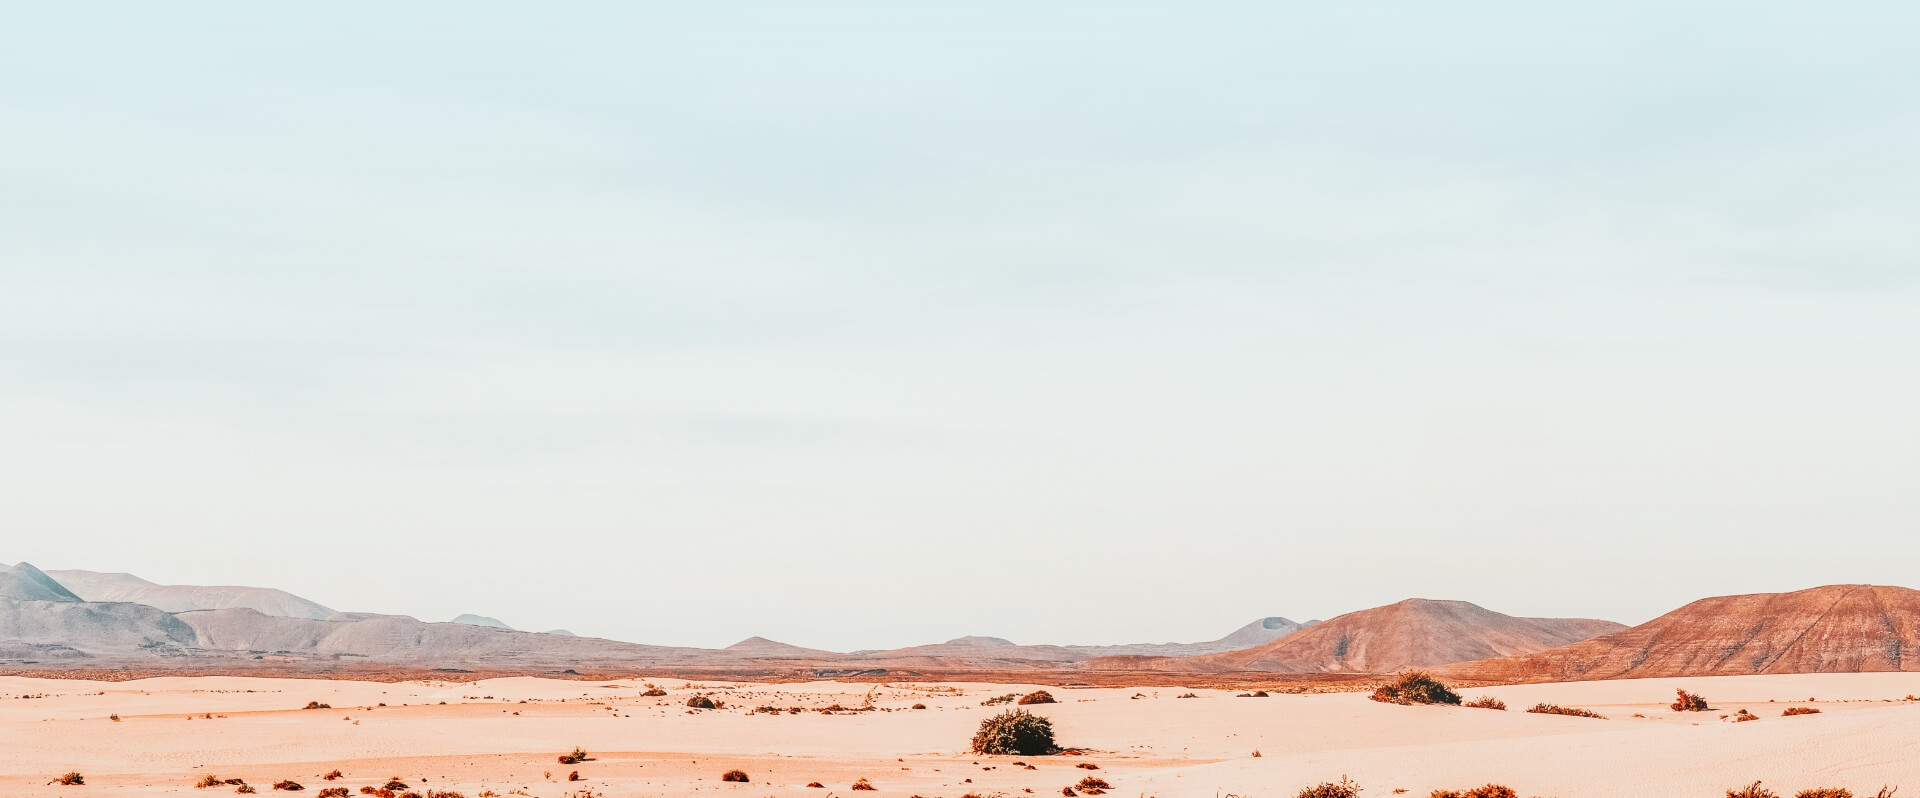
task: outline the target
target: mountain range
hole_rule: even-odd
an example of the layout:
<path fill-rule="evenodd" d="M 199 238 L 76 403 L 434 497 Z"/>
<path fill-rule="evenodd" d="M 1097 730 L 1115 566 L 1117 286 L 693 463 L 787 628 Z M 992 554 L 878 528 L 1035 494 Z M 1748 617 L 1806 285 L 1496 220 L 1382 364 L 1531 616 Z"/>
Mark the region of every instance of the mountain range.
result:
<path fill-rule="evenodd" d="M 1457 681 L 1513 682 L 1764 673 L 1920 670 L 1920 591 L 1887 586 L 1835 585 L 1793 592 L 1707 598 L 1632 628 L 1608 620 L 1512 617 L 1463 601 L 1413 599 L 1306 623 L 1270 616 L 1206 642 L 1096 646 L 1020 644 L 980 635 L 897 649 L 830 652 L 751 637 L 723 649 L 658 646 L 549 632 L 521 632 L 494 618 L 466 614 L 447 622 L 427 622 L 401 615 L 338 611 L 281 590 L 260 587 L 159 585 L 128 574 L 67 570 L 45 572 L 23 563 L 0 567 L 0 672 L 231 672 L 263 669 L 310 674 L 431 671 L 500 674 L 679 672 L 702 677 L 962 677 L 1170 684 L 1203 680 L 1354 678 L 1425 667 Z"/>

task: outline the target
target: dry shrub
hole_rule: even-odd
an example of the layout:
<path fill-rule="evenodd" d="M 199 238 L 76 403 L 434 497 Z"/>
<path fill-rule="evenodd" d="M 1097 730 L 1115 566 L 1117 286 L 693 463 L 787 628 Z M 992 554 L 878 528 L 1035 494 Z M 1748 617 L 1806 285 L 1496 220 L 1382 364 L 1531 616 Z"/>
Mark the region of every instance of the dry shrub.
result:
<path fill-rule="evenodd" d="M 246 784 L 242 784 L 235 788 L 236 794 L 254 794 L 258 791 L 250 785 Z"/>
<path fill-rule="evenodd" d="M 1296 794 L 1296 798 L 1358 798 L 1362 788 L 1357 784 L 1343 776 L 1339 783 L 1324 782 L 1316 786 L 1305 788 Z"/>
<path fill-rule="evenodd" d="M 1603 715 L 1584 709 L 1572 707 L 1563 707 L 1558 705 L 1546 703 L 1540 703 L 1526 710 L 1530 713 L 1561 715 L 1586 718 L 1605 719 Z"/>
<path fill-rule="evenodd" d="M 580 773 L 576 770 L 569 773 L 567 780 L 569 782 L 582 780 Z"/>
<path fill-rule="evenodd" d="M 274 783 L 272 786 L 274 790 L 287 791 L 300 791 L 305 789 L 302 784 L 289 780 L 281 780 Z"/>
<path fill-rule="evenodd" d="M 1489 709 L 1504 711 L 1508 709 L 1507 705 L 1502 700 L 1492 696 L 1479 696 L 1462 704 L 1463 707 Z"/>
<path fill-rule="evenodd" d="M 1191 692 L 1189 692 L 1176 696 L 1175 698 L 1185 699 L 1196 698 L 1199 696 Z"/>
<path fill-rule="evenodd" d="M 363 794 L 376 796 L 379 798 L 395 798 L 396 794 L 394 790 L 383 787 L 379 787 L 363 786 L 360 791 Z"/>
<path fill-rule="evenodd" d="M 667 695 L 667 691 L 657 688 L 651 688 L 639 694 L 644 697 L 662 697 Z"/>
<path fill-rule="evenodd" d="M 324 781 L 330 781 L 337 780 L 343 777 L 343 773 L 338 769 L 334 769 L 321 777 Z"/>
<path fill-rule="evenodd" d="M 408 789 L 408 785 L 401 781 L 397 777 L 393 777 L 384 785 L 384 789 L 399 791 L 403 791 Z"/>
<path fill-rule="evenodd" d="M 1820 714 L 1821 710 L 1810 707 L 1790 707 L 1782 712 L 1782 717 L 1815 714 Z"/>
<path fill-rule="evenodd" d="M 808 788 L 813 788 L 824 789 L 824 785 L 820 782 L 816 781 L 812 781 L 805 786 Z"/>
<path fill-rule="evenodd" d="M 916 703 L 911 706 L 911 709 L 916 710 L 924 710 L 928 708 L 924 703 Z"/>
<path fill-rule="evenodd" d="M 1702 696 L 1690 693 L 1683 689 L 1676 689 L 1677 695 L 1676 701 L 1669 708 L 1674 711 L 1690 711 L 1694 712 L 1709 711 L 1708 701 Z"/>
<path fill-rule="evenodd" d="M 1726 798 L 1779 798 L 1776 793 L 1761 786 L 1761 782 L 1757 781 L 1741 789 L 1729 789 L 1726 794 Z"/>
<path fill-rule="evenodd" d="M 712 709 L 716 708 L 716 704 L 711 698 L 704 696 L 695 696 L 687 699 L 686 706 L 699 709 Z"/>
<path fill-rule="evenodd" d="M 1073 787 L 1084 795 L 1100 795 L 1112 787 L 1106 780 L 1095 777 L 1089 776 L 1084 778 Z"/>
<path fill-rule="evenodd" d="M 217 776 L 212 774 L 207 774 L 193 786 L 197 788 L 208 788 L 221 786 L 225 783 Z"/>
<path fill-rule="evenodd" d="M 1050 704 L 1057 703 L 1053 696 L 1047 690 L 1039 690 L 1020 697 L 1016 703 L 1019 705 Z"/>
<path fill-rule="evenodd" d="M 1518 793 L 1512 789 L 1502 785 L 1489 784 L 1463 791 L 1437 790 L 1430 794 L 1430 798 L 1519 798 Z"/>
<path fill-rule="evenodd" d="M 113 722 L 121 722 L 121 717 L 117 714 L 110 714 L 109 719 Z"/>
<path fill-rule="evenodd" d="M 1372 700 L 1402 705 L 1431 704 L 1460 705 L 1462 701 L 1461 697 L 1429 674 L 1422 671 L 1410 671 L 1400 675 L 1390 682 L 1377 688 L 1370 697 Z"/>
<path fill-rule="evenodd" d="M 593 760 L 582 748 L 577 747 L 568 753 L 558 756 L 558 763 L 563 764 L 575 764 Z"/>
<path fill-rule="evenodd" d="M 1057 749 L 1051 724 L 1047 718 L 1031 714 L 1023 710 L 1015 709 L 1005 711 L 982 721 L 971 743 L 971 751 L 976 754 L 1029 756 L 1054 753 Z"/>
<path fill-rule="evenodd" d="M 464 794 L 454 791 L 442 791 L 429 789 L 425 798 L 465 798 Z"/>
<path fill-rule="evenodd" d="M 1100 768 L 1097 764 L 1090 762 L 1082 762 L 1075 765 L 1076 768 L 1091 770 L 1096 770 Z"/>
<path fill-rule="evenodd" d="M 1794 798 L 1853 798 L 1851 791 L 1844 788 L 1815 788 L 1798 791 Z"/>
<path fill-rule="evenodd" d="M 877 789 L 864 777 L 851 784 L 850 789 L 856 791 L 873 791 Z"/>
<path fill-rule="evenodd" d="M 1758 716 L 1743 708 L 1739 710 L 1733 718 L 1733 722 L 1742 722 L 1758 720 Z"/>
<path fill-rule="evenodd" d="M 77 772 L 69 772 L 56 778 L 52 783 L 67 786 L 84 786 L 84 778 L 81 773 Z"/>
<path fill-rule="evenodd" d="M 308 710 L 323 709 L 329 709 L 333 708 L 329 704 L 316 701 L 311 701 L 303 708 Z"/>
<path fill-rule="evenodd" d="M 342 787 L 330 787 L 321 789 L 316 795 L 316 798 L 349 798 L 350 794 L 349 789 Z"/>
<path fill-rule="evenodd" d="M 721 777 L 723 782 L 748 783 L 750 780 L 748 774 L 743 771 L 738 769 L 726 771 Z"/>

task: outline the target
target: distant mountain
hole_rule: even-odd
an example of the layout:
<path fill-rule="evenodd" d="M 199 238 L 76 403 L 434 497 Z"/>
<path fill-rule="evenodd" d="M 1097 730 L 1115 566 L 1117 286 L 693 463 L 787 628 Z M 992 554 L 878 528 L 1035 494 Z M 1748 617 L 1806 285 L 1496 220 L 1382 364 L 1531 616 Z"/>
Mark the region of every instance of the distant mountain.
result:
<path fill-rule="evenodd" d="M 579 635 L 565 629 L 555 629 L 551 630 L 547 630 L 544 634 L 572 637 Z"/>
<path fill-rule="evenodd" d="M 514 628 L 497 619 L 485 616 L 470 614 L 461 614 L 451 620 L 451 623 L 490 627 L 506 629 Z"/>
<path fill-rule="evenodd" d="M 272 588 L 229 586 L 160 585 L 127 573 L 106 573 L 81 570 L 55 570 L 48 574 L 83 600 L 101 602 L 130 602 L 148 605 L 170 612 L 215 609 L 250 608 L 268 615 L 323 620 L 336 613 L 332 609 L 284 591 Z"/>
<path fill-rule="evenodd" d="M 0 567 L 0 598 L 22 601 L 51 601 L 76 602 L 82 599 L 52 577 L 29 564 L 24 562 L 13 566 Z"/>
<path fill-rule="evenodd" d="M 1091 657 L 1134 655 L 1161 656 L 1188 656 L 1240 650 L 1267 643 L 1320 623 L 1316 621 L 1297 623 L 1283 617 L 1268 617 L 1254 621 L 1218 640 L 1196 643 L 1128 644 L 1098 646 L 1074 645 L 1064 647 Z"/>
<path fill-rule="evenodd" d="M 831 658 L 841 656 L 832 652 L 801 647 L 757 637 L 751 637 L 726 647 L 725 651 L 745 656 L 758 657 Z"/>
<path fill-rule="evenodd" d="M 1443 670 L 1452 677 L 1508 681 L 1557 681 L 1716 675 L 1920 671 L 1920 591 L 1895 586 L 1833 585 L 1785 593 L 1760 593 L 1698 600 L 1637 627 L 1542 651 L 1458 664 Z"/>
<path fill-rule="evenodd" d="M 1411 599 L 1390 605 L 1343 615 L 1264 644 L 1236 651 L 1189 657 L 1133 657 L 1096 660 L 1088 664 L 1091 668 L 1185 672 L 1385 673 L 1416 667 L 1429 667 L 1507 654 L 1534 652 L 1625 628 L 1622 624 L 1599 620 L 1523 618 L 1504 615 L 1467 602 Z"/>

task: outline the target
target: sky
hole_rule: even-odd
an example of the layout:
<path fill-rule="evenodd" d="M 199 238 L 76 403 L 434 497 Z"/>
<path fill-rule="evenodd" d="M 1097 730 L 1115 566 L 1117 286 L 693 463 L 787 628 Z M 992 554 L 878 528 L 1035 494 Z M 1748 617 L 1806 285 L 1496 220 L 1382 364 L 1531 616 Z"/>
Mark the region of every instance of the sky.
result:
<path fill-rule="evenodd" d="M 914 645 L 973 633 L 1060 644 L 1206 640 L 1263 616 L 1322 618 L 1412 597 L 1464 599 L 1509 614 L 1642 621 L 1704 596 L 1855 582 L 1920 586 L 1910 569 L 1920 504 L 1920 53 L 1915 5 L 1894 3 L 1519 3 L 377 4 L 23 5 L 0 32 L 0 561 L 134 573 L 160 583 L 274 585 L 334 607 L 443 620 L 462 613 L 645 643 L 720 646 L 753 635 L 836 650 Z"/>

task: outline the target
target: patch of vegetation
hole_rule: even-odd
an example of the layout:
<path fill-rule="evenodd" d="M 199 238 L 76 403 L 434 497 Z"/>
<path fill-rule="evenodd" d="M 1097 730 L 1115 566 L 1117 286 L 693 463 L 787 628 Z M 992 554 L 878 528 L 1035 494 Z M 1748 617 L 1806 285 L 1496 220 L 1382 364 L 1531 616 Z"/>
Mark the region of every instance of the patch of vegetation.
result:
<path fill-rule="evenodd" d="M 211 774 L 207 774 L 193 786 L 197 788 L 208 788 L 221 786 L 225 783 L 218 776 Z"/>
<path fill-rule="evenodd" d="M 1176 696 L 1176 698 L 1185 699 L 1198 698 L 1198 696 L 1191 692 L 1189 692 Z"/>
<path fill-rule="evenodd" d="M 1526 710 L 1530 713 L 1560 715 L 1600 719 L 1606 719 L 1603 715 L 1584 709 L 1572 707 L 1563 707 L 1555 704 L 1545 703 L 1540 703 Z"/>
<path fill-rule="evenodd" d="M 1779 798 L 1776 793 L 1761 786 L 1761 782 L 1757 781 L 1739 790 L 1729 789 L 1726 794 L 1726 798 Z"/>
<path fill-rule="evenodd" d="M 1043 755 L 1053 753 L 1058 750 L 1050 720 L 1019 709 L 1012 709 L 983 720 L 971 742 L 971 751 L 976 754 L 997 755 Z"/>
<path fill-rule="evenodd" d="M 1702 696 L 1690 693 L 1683 689 L 1676 689 L 1677 695 L 1676 701 L 1669 706 L 1672 711 L 1689 711 L 1694 712 L 1709 711 L 1708 701 Z"/>
<path fill-rule="evenodd" d="M 51 783 L 66 786 L 84 786 L 84 778 L 80 772 L 74 772 L 69 772 L 58 777 Z"/>
<path fill-rule="evenodd" d="M 824 789 L 824 784 L 817 781 L 807 783 L 806 787 L 809 788 Z"/>
<path fill-rule="evenodd" d="M 235 788 L 235 793 L 242 794 L 254 794 L 258 791 L 250 785 L 246 784 L 242 784 Z"/>
<path fill-rule="evenodd" d="M 1057 703 L 1053 696 L 1047 690 L 1038 690 L 1020 697 L 1016 703 L 1019 705 L 1050 704 Z"/>
<path fill-rule="evenodd" d="M 981 702 L 981 706 L 991 706 L 1012 703 L 1020 698 L 1020 694 L 1016 693 L 1009 693 L 1004 695 L 993 697 Z"/>
<path fill-rule="evenodd" d="M 851 784 L 850 789 L 854 791 L 873 791 L 877 789 L 864 777 Z"/>
<path fill-rule="evenodd" d="M 321 789 L 316 795 L 316 798 L 349 798 L 350 792 L 346 787 L 330 787 Z"/>
<path fill-rule="evenodd" d="M 1518 793 L 1512 789 L 1502 785 L 1488 784 L 1465 791 L 1437 790 L 1430 794 L 1430 798 L 1519 798 Z"/>
<path fill-rule="evenodd" d="M 315 701 L 311 701 L 303 708 L 308 710 L 323 709 L 330 709 L 332 708 L 330 704 Z"/>
<path fill-rule="evenodd" d="M 1760 720 L 1759 716 L 1756 715 L 1743 708 L 1738 711 L 1733 718 L 1733 722 L 1742 722 Z"/>
<path fill-rule="evenodd" d="M 924 703 L 914 703 L 910 708 L 914 710 L 924 710 L 928 708 Z"/>
<path fill-rule="evenodd" d="M 1390 682 L 1377 688 L 1370 697 L 1374 701 L 1404 705 L 1429 705 L 1433 704 L 1460 705 L 1463 698 L 1425 671 L 1410 671 L 1400 675 Z"/>
<path fill-rule="evenodd" d="M 1361 791 L 1361 786 L 1343 776 L 1339 783 L 1325 782 L 1315 786 L 1306 788 L 1297 793 L 1296 798 L 1358 798 Z"/>
<path fill-rule="evenodd" d="M 716 709 L 716 704 L 710 697 L 697 695 L 687 699 L 686 706 L 698 709 Z"/>
<path fill-rule="evenodd" d="M 321 777 L 324 781 L 332 781 L 337 780 L 343 777 L 343 773 L 338 769 L 334 769 Z"/>
<path fill-rule="evenodd" d="M 271 787 L 275 790 L 284 791 L 301 791 L 305 789 L 302 784 L 289 780 L 281 780 L 274 783 Z"/>
<path fill-rule="evenodd" d="M 642 697 L 662 697 L 667 695 L 667 692 L 662 689 L 655 687 L 648 689 L 640 694 Z"/>
<path fill-rule="evenodd" d="M 1800 791 L 1795 794 L 1795 798 L 1853 798 L 1851 791 L 1844 788 L 1814 788 Z"/>
<path fill-rule="evenodd" d="M 1815 714 L 1820 714 L 1821 710 L 1810 707 L 1790 707 L 1782 712 L 1782 717 Z"/>
<path fill-rule="evenodd" d="M 743 771 L 738 769 L 726 771 L 721 777 L 723 782 L 746 783 L 750 781 L 748 774 Z"/>
<path fill-rule="evenodd" d="M 1462 704 L 1463 707 L 1489 709 L 1504 711 L 1508 709 L 1507 705 L 1501 700 L 1492 696 L 1479 696 Z"/>
<path fill-rule="evenodd" d="M 581 747 L 576 746 L 571 752 L 558 756 L 558 763 L 570 765 L 593 760 Z M 405 789 L 404 785 L 398 789 Z"/>
<path fill-rule="evenodd" d="M 1084 778 L 1073 787 L 1081 793 L 1088 795 L 1102 795 L 1106 790 L 1111 789 L 1111 785 L 1103 779 L 1091 776 Z"/>

